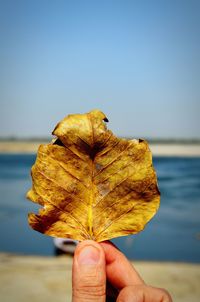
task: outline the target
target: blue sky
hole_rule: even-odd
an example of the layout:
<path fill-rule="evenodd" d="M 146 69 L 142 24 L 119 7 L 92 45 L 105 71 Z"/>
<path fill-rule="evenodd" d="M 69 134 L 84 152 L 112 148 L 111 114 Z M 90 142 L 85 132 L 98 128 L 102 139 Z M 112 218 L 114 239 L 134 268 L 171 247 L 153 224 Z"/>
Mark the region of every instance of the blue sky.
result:
<path fill-rule="evenodd" d="M 0 0 L 0 105 L 0 136 L 14 136 L 21 137 L 50 135 L 56 123 L 69 113 L 83 113 L 95 108 L 101 109 L 108 117 L 110 121 L 109 128 L 119 135 L 126 135 L 135 137 L 194 138 L 200 138 L 200 124 L 199 120 L 200 106 L 200 2 L 192 0 L 140 1 L 132 0 L 98 1 L 28 0 L 24 1 L 16 0 Z"/>

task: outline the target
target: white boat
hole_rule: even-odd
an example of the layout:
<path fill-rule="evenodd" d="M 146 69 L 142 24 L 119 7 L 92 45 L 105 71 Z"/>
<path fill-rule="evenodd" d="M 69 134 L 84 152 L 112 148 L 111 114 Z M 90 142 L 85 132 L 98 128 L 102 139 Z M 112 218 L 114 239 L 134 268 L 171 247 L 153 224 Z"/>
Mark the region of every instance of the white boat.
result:
<path fill-rule="evenodd" d="M 79 241 L 67 238 L 54 238 L 53 240 L 56 250 L 57 251 L 55 251 L 57 255 L 62 254 L 69 254 L 73 255 L 76 247 Z"/>

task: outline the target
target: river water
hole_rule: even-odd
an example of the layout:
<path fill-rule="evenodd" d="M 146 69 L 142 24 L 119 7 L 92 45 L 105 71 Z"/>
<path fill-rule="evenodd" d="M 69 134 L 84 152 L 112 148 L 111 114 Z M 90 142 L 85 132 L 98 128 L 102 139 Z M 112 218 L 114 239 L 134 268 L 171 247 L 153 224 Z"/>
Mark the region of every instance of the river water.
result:
<path fill-rule="evenodd" d="M 153 161 L 157 172 L 159 187 L 161 194 L 161 205 L 157 214 L 153 219 L 146 227 L 144 231 L 136 235 L 128 236 L 115 239 L 112 241 L 131 259 L 165 261 L 177 261 L 200 262 L 200 158 L 159 157 L 155 157 Z M 26 200 L 25 196 L 26 192 L 31 186 L 30 169 L 35 160 L 35 154 L 0 154 L 0 229 L 1 233 L 0 246 L 0 251 L 24 254 L 39 255 L 52 255 L 55 253 L 52 238 L 41 234 L 30 229 L 27 222 L 27 216 L 28 212 L 37 212 L 39 206 Z"/>

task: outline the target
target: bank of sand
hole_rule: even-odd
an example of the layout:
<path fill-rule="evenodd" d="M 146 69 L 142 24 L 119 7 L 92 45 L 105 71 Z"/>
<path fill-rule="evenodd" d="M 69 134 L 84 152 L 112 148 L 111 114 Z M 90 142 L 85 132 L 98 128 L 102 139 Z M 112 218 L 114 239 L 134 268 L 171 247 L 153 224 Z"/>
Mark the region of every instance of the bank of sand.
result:
<path fill-rule="evenodd" d="M 0 254 L 0 301 L 9 302 L 13 301 L 18 302 L 46 302 L 66 302 L 71 301 L 71 276 L 72 258 L 68 256 L 56 257 L 19 256 L 19 255 Z M 174 302 L 196 302 L 200 301 L 200 264 L 173 263 L 151 262 L 135 262 L 134 265 L 143 277 L 147 284 L 167 289 L 171 293 Z"/>
<path fill-rule="evenodd" d="M 172 144 L 168 143 L 170 144 L 150 144 L 150 147 L 154 156 L 185 156 L 187 157 L 200 156 L 200 144 Z M 0 144 L 0 153 L 36 153 L 39 146 L 39 145 L 43 143 L 43 142 L 38 142 L 16 141 L 1 141 Z M 44 142 L 44 144 L 48 143 Z"/>

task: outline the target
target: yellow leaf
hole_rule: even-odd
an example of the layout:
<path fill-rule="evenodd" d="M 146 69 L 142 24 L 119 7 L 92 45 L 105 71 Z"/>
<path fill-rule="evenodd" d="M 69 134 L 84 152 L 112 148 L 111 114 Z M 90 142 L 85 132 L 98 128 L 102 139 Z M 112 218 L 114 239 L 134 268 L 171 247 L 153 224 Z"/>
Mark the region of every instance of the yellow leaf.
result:
<path fill-rule="evenodd" d="M 152 166 L 152 156 L 146 141 L 142 140 L 129 140 L 118 138 L 106 127 L 105 121 L 108 121 L 105 115 L 98 109 L 85 114 L 76 114 L 65 117 L 56 127 L 52 133 L 58 138 L 53 142 L 39 147 L 36 161 L 32 168 L 32 176 L 33 182 L 32 189 L 27 193 L 27 197 L 42 206 L 38 214 L 29 214 L 29 223 L 33 229 L 50 236 L 71 238 L 79 240 L 92 239 L 98 242 L 120 236 L 137 233 L 143 229 L 145 225 L 155 214 L 159 206 L 160 198 L 155 171 Z"/>

